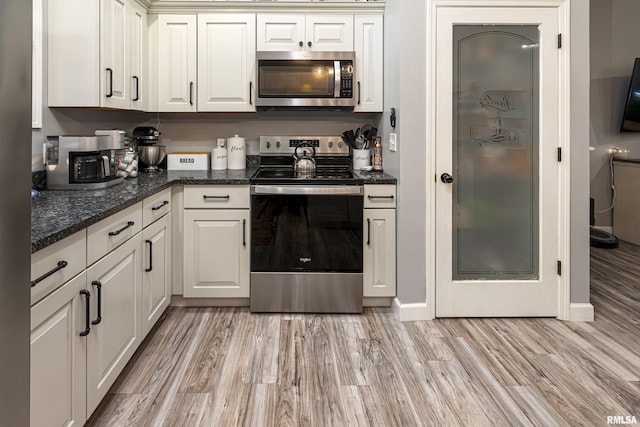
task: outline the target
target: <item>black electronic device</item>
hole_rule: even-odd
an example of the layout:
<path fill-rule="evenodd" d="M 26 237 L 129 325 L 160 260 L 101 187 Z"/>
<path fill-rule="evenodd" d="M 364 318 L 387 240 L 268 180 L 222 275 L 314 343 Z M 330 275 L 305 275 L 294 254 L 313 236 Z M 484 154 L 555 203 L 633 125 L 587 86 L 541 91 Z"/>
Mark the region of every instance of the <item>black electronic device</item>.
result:
<path fill-rule="evenodd" d="M 625 104 L 620 131 L 623 132 L 640 132 L 640 58 L 636 58 L 635 60 Z"/>

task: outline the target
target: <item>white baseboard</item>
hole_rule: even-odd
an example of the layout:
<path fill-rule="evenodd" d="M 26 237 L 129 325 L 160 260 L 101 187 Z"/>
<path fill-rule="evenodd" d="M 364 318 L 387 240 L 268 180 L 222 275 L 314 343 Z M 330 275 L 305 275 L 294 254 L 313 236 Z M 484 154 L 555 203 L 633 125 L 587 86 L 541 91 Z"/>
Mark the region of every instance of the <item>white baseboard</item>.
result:
<path fill-rule="evenodd" d="M 589 303 L 571 303 L 569 310 L 569 321 L 594 321 L 594 307 Z"/>
<path fill-rule="evenodd" d="M 428 308 L 426 303 L 408 303 L 402 304 L 398 298 L 394 298 L 393 303 L 393 310 L 398 316 L 400 321 L 409 321 L 432 320 L 428 312 Z"/>

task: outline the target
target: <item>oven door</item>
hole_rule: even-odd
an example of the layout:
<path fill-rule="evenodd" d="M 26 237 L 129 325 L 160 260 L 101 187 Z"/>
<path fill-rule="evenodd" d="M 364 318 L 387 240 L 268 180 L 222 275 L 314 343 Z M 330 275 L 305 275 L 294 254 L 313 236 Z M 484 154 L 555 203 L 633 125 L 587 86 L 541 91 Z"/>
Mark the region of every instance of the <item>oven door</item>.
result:
<path fill-rule="evenodd" d="M 350 313 L 362 312 L 363 226 L 363 186 L 252 185 L 251 190 L 251 281 L 250 310 L 256 312 L 295 312 Z"/>
<path fill-rule="evenodd" d="M 253 185 L 251 193 L 251 272 L 339 272 L 362 273 L 363 263 L 363 193 L 362 186 L 312 186 L 292 185 L 288 186 L 266 185 Z"/>

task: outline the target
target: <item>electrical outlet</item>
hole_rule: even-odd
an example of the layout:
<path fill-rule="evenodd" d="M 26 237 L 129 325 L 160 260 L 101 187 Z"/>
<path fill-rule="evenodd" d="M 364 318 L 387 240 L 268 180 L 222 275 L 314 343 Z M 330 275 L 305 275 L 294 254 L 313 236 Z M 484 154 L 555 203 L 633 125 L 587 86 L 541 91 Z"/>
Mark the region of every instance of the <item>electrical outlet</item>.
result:
<path fill-rule="evenodd" d="M 390 133 L 389 136 L 389 150 L 392 152 L 396 152 L 397 150 L 397 134 L 395 133 Z"/>

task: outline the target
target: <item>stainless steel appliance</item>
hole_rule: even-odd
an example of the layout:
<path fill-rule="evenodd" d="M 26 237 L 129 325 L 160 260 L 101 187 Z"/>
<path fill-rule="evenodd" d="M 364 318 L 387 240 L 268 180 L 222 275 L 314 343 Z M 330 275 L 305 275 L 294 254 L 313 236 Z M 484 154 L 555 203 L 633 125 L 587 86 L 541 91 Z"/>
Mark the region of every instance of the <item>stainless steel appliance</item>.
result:
<path fill-rule="evenodd" d="M 260 169 L 251 182 L 251 275 L 250 310 L 256 312 L 293 312 L 356 313 L 362 311 L 363 283 L 363 182 L 350 171 L 349 146 L 339 137 L 287 136 L 261 136 L 260 141 Z M 294 170 L 294 152 L 311 146 L 315 150 L 316 174 L 297 174 Z"/>
<path fill-rule="evenodd" d="M 116 153 L 124 147 L 122 141 L 108 136 L 51 136 L 47 138 L 46 149 L 46 162 L 47 188 L 52 190 L 63 189 L 97 189 L 109 187 L 123 182 L 123 178 L 116 175 L 117 170 Z"/>
<path fill-rule="evenodd" d="M 258 77 L 257 81 L 256 108 L 261 109 L 306 108 L 353 109 L 356 103 L 353 84 L 355 52 L 279 52 L 259 51 L 256 56 Z"/>
<path fill-rule="evenodd" d="M 1 7 L 0 20 L 0 136 L 0 189 L 2 196 L 0 207 L 0 335 L 2 342 L 0 349 L 0 419 L 3 426 L 29 426 L 30 396 L 29 392 L 30 374 L 30 288 L 29 284 L 30 268 L 30 213 L 31 203 L 30 198 L 32 145 L 26 142 L 31 140 L 31 77 L 33 2 L 21 0 L 4 0 Z"/>
<path fill-rule="evenodd" d="M 133 138 L 134 142 L 137 146 L 137 151 L 144 168 L 144 172 L 154 173 L 161 170 L 159 166 L 166 156 L 166 147 L 161 145 L 157 145 L 161 134 L 155 127 L 136 127 L 133 132 Z"/>

